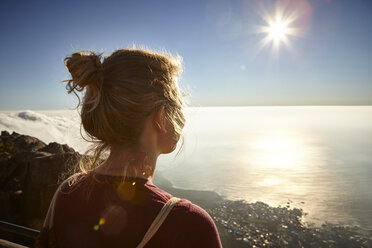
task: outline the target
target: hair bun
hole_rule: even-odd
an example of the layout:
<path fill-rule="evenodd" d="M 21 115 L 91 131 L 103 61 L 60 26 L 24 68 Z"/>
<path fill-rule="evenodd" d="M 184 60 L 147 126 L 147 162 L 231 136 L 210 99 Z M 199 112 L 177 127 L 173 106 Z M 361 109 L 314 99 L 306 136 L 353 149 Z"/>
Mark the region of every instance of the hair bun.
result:
<path fill-rule="evenodd" d="M 68 82 L 67 88 L 69 93 L 75 90 L 81 91 L 87 86 L 94 86 L 100 89 L 102 85 L 103 81 L 103 72 L 101 60 L 101 54 L 97 54 L 92 51 L 84 50 L 79 52 L 73 53 L 71 56 L 64 59 L 65 64 L 72 76 L 72 80 L 67 80 Z"/>

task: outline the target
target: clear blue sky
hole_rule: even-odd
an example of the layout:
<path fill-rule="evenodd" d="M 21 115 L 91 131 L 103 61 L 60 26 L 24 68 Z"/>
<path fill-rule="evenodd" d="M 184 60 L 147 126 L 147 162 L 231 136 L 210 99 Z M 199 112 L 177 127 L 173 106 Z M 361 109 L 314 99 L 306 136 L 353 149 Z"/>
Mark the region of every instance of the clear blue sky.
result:
<path fill-rule="evenodd" d="M 0 110 L 32 109 L 38 110 L 73 108 L 76 103 L 74 97 L 67 94 L 61 81 L 69 77 L 62 60 L 75 50 L 89 49 L 109 54 L 115 49 L 128 47 L 132 44 L 144 45 L 157 49 L 166 49 L 173 53 L 179 53 L 184 59 L 184 72 L 180 86 L 190 94 L 190 103 L 197 106 L 224 105 L 281 105 L 326 104 L 349 105 L 372 104 L 372 2 L 367 0 L 314 0 L 272 1 L 256 0 L 226 1 L 100 1 L 96 0 L 82 1 L 51 1 L 1 0 L 0 5 Z M 269 45 L 258 51 L 258 44 L 266 35 L 255 32 L 258 25 L 266 25 L 259 13 L 264 10 L 271 16 L 276 4 L 287 7 L 287 14 L 297 9 L 298 17 L 289 27 L 303 28 L 301 37 L 288 36 L 290 46 L 281 44 L 278 53 L 273 52 Z"/>

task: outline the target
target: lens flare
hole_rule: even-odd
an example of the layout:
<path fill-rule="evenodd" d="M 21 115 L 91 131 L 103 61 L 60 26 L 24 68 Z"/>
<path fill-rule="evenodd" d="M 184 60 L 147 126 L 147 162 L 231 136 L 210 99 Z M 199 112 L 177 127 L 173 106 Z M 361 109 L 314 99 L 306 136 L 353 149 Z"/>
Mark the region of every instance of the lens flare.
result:
<path fill-rule="evenodd" d="M 282 12 L 278 12 L 274 18 L 268 16 L 265 18 L 266 26 L 260 26 L 258 33 L 264 33 L 265 37 L 261 40 L 260 45 L 261 49 L 271 44 L 272 44 L 272 49 L 276 52 L 278 51 L 281 44 L 282 43 L 290 47 L 290 36 L 296 36 L 296 29 L 290 26 L 296 18 L 293 15 L 292 18 L 285 17 Z"/>
<path fill-rule="evenodd" d="M 266 47 L 271 46 L 273 52 L 278 53 L 280 48 L 282 44 L 289 48 L 291 47 L 291 41 L 296 37 L 302 36 L 305 32 L 307 28 L 305 27 L 299 27 L 299 23 L 303 23 L 303 19 L 309 17 L 311 10 L 308 4 L 305 0 L 303 0 L 295 4 L 291 1 L 283 2 L 277 2 L 280 3 L 275 6 L 270 13 L 269 8 L 262 7 L 261 11 L 258 13 L 262 20 L 263 23 L 264 24 L 256 27 L 256 33 L 263 34 L 263 38 L 259 41 L 259 51 Z M 287 5 L 283 4 L 287 3 Z"/>
<path fill-rule="evenodd" d="M 102 217 L 99 221 L 99 225 L 101 225 L 105 224 L 106 220 L 103 218 Z"/>

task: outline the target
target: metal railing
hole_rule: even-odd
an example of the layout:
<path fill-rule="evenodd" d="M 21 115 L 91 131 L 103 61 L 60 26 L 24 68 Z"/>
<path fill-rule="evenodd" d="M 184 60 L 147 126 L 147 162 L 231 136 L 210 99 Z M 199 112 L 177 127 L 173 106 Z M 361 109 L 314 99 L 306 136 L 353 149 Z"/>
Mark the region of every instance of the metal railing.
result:
<path fill-rule="evenodd" d="M 25 245 L 30 246 L 32 247 L 34 242 L 36 238 L 39 234 L 40 232 L 37 230 L 22 226 L 7 222 L 3 221 L 0 221 L 0 232 L 3 239 L 13 242 L 17 244 Z"/>

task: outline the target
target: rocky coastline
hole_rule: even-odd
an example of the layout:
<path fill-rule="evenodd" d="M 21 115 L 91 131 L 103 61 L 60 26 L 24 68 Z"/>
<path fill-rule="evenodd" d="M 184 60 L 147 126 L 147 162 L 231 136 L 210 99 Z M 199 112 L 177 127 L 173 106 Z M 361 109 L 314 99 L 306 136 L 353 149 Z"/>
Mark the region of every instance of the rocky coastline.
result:
<path fill-rule="evenodd" d="M 217 225 L 223 227 L 219 229 L 228 232 L 238 243 L 230 247 L 346 247 L 372 247 L 372 230 L 366 230 L 357 226 L 346 226 L 328 223 L 325 223 L 320 226 L 301 222 L 304 212 L 300 209 L 290 207 L 290 201 L 286 207 L 273 207 L 262 202 L 250 203 L 242 201 L 233 201 L 223 200 L 217 207 L 206 209 L 212 217 Z"/>
<path fill-rule="evenodd" d="M 372 230 L 366 230 L 357 226 L 346 226 L 327 223 L 317 226 L 302 222 L 303 210 L 291 207 L 289 201 L 286 207 L 273 207 L 261 202 L 249 203 L 242 201 L 231 201 L 224 199 L 216 193 L 211 191 L 184 190 L 176 188 L 165 178 L 161 174 L 157 174 L 155 179 L 154 184 L 174 195 L 182 198 L 186 198 L 206 209 L 217 225 L 224 247 L 372 247 Z M 40 230 L 42 224 L 51 199 L 59 184 L 73 172 L 74 164 L 80 159 L 81 155 L 68 146 L 55 143 L 46 144 L 34 137 L 14 133 L 10 134 L 6 131 L 1 131 L 0 141 L 0 220 L 17 224 Z"/>

